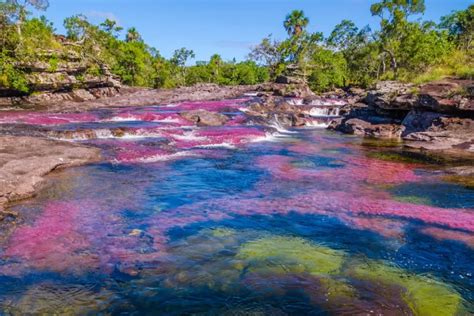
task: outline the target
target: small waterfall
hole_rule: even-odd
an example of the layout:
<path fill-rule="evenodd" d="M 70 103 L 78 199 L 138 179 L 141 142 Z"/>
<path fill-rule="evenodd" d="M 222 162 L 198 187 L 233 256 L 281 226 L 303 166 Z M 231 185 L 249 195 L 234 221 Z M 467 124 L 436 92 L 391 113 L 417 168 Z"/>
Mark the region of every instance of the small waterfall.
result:
<path fill-rule="evenodd" d="M 336 117 L 340 115 L 340 108 L 336 106 L 317 106 L 319 107 L 314 107 L 309 111 L 309 115 L 313 117 Z"/>

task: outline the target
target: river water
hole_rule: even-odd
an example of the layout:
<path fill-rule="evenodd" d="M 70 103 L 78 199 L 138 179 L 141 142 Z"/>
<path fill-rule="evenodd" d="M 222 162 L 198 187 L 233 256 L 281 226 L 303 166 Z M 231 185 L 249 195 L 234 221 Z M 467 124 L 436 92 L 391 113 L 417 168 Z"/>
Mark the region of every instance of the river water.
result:
<path fill-rule="evenodd" d="M 244 100 L 226 100 L 217 102 L 185 103 L 160 107 L 109 109 L 76 114 L 3 113 L 0 122 L 16 122 L 49 129 L 58 138 L 65 138 L 102 148 L 105 159 L 102 163 L 73 168 L 51 174 L 49 184 L 37 197 L 13 205 L 12 209 L 21 213 L 23 220 L 0 248 L 0 315 L 50 314 L 109 315 L 187 315 L 191 314 L 232 315 L 462 315 L 473 313 L 474 285 L 474 190 L 444 171 L 449 163 L 404 152 L 396 142 L 364 140 L 311 127 L 277 132 L 262 126 L 244 125 Z M 225 113 L 232 118 L 225 126 L 195 128 L 176 113 L 195 107 Z"/>

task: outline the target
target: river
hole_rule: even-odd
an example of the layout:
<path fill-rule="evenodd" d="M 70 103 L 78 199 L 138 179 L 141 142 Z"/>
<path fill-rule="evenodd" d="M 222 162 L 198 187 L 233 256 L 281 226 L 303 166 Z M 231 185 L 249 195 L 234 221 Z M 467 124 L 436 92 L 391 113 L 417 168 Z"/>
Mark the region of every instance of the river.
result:
<path fill-rule="evenodd" d="M 46 128 L 50 136 L 100 147 L 103 151 L 104 162 L 56 172 L 50 175 L 48 186 L 34 198 L 11 205 L 24 219 L 0 247 L 0 315 L 41 314 L 140 314 L 290 315 L 463 315 L 473 312 L 474 286 L 474 191 L 443 171 L 452 164 L 404 151 L 398 142 L 377 141 L 342 135 L 320 128 L 280 129 L 244 124 L 245 99 L 238 99 L 151 107 L 106 109 L 74 114 L 11 112 L 0 115 L 0 122 L 13 122 Z M 197 107 L 224 113 L 231 118 L 225 126 L 196 128 L 176 113 Z"/>

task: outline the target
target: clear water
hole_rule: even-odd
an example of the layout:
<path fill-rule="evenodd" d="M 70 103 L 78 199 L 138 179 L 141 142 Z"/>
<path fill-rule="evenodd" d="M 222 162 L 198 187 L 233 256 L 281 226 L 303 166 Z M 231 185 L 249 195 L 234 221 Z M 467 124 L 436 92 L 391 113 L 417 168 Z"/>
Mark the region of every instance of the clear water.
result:
<path fill-rule="evenodd" d="M 85 142 L 103 148 L 107 162 L 60 171 L 49 176 L 50 185 L 35 198 L 12 206 L 24 219 L 0 248 L 0 314 L 13 315 L 35 314 L 174 315 L 206 314 L 217 315 L 464 315 L 472 313 L 474 245 L 474 190 L 448 181 L 441 166 L 401 161 L 387 161 L 381 153 L 402 152 L 398 147 L 382 148 L 364 145 L 361 140 L 317 129 L 303 129 L 270 137 L 264 127 L 229 124 L 223 127 L 191 129 L 183 122 L 173 126 L 139 120 L 134 123 L 119 123 L 142 136 L 135 128 L 153 129 L 154 133 L 142 138 L 91 139 Z M 69 130 L 77 124 L 91 128 L 110 128 L 103 112 L 96 122 L 54 122 L 52 129 Z M 161 114 L 161 108 L 150 110 Z M 162 134 L 165 129 L 175 134 Z"/>

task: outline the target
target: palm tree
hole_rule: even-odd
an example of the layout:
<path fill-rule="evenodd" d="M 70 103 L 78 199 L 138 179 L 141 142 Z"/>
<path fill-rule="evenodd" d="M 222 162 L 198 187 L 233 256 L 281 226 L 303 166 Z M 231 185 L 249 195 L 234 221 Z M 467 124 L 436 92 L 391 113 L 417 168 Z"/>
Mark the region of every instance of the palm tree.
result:
<path fill-rule="evenodd" d="M 131 42 L 140 41 L 142 40 L 140 35 L 136 29 L 137 28 L 132 27 L 127 30 L 126 38 L 126 42 Z"/>
<path fill-rule="evenodd" d="M 289 35 L 293 36 L 297 36 L 301 34 L 304 29 L 308 24 L 309 23 L 309 19 L 305 16 L 303 11 L 301 10 L 295 10 L 288 14 L 284 22 L 284 26 Z"/>

